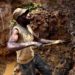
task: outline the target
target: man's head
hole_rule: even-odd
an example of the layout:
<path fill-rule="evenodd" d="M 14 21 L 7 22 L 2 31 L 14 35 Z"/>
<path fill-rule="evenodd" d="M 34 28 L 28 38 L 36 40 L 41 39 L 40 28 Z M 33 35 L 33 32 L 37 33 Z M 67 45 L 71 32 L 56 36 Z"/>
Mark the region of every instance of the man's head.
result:
<path fill-rule="evenodd" d="M 30 10 L 21 8 L 16 8 L 13 13 L 13 18 L 16 20 L 18 17 L 24 15 L 22 14 L 27 15 L 29 11 Z"/>
<path fill-rule="evenodd" d="M 16 9 L 15 9 L 13 13 L 13 17 L 18 23 L 22 25 L 26 25 L 30 23 L 30 22 L 26 17 L 29 12 L 29 10 L 28 9 L 18 8 Z"/>

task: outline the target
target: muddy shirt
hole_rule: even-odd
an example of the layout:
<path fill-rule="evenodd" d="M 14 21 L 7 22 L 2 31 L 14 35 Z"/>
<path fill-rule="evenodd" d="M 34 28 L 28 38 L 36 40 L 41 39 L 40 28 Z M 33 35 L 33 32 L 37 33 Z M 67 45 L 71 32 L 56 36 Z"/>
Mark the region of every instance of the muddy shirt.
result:
<path fill-rule="evenodd" d="M 24 64 L 29 62 L 33 59 L 34 55 L 34 50 L 33 52 L 32 46 L 30 47 L 24 48 L 18 51 L 16 51 L 17 55 L 17 62 L 21 64 Z M 19 33 L 19 40 L 16 42 L 20 43 L 23 42 L 21 43 L 31 41 L 34 39 L 33 37 L 28 30 L 19 25 L 15 25 L 17 26 L 14 26 L 14 28 L 18 29 Z"/>

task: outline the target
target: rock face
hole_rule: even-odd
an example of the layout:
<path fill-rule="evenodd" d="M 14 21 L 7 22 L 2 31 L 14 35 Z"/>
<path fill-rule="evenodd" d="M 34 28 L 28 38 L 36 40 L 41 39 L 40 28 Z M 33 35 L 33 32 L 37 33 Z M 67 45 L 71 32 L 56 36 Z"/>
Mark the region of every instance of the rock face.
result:
<path fill-rule="evenodd" d="M 0 22 L 1 26 L 0 27 L 0 31 L 7 28 L 9 23 L 11 19 L 11 15 L 12 17 L 11 12 L 11 5 L 9 4 L 3 3 L 5 2 L 0 2 Z"/>
<path fill-rule="evenodd" d="M 6 55 L 4 54 L 8 52 L 6 52 L 7 50 L 6 45 L 5 44 L 9 35 L 9 31 L 10 29 L 9 28 L 10 24 L 9 26 L 10 22 L 11 18 L 12 19 L 11 9 L 11 5 L 7 3 L 3 2 L 0 2 L 0 55 Z"/>
<path fill-rule="evenodd" d="M 68 24 L 69 20 L 68 13 L 67 11 L 67 15 L 64 11 L 60 10 L 49 12 L 40 8 L 39 8 L 35 10 L 34 10 L 31 12 L 33 17 L 32 22 L 31 20 L 31 25 L 33 29 L 33 30 L 38 36 L 38 37 L 42 38 L 53 39 L 66 39 L 64 40 L 70 39 L 70 35 L 67 28 L 68 28 L 69 25 Z M 69 39 L 68 37 L 69 35 Z"/>
<path fill-rule="evenodd" d="M 68 72 L 71 67 L 70 65 L 72 65 L 72 61 L 70 60 L 72 60 L 72 56 L 71 47 L 69 47 L 69 43 L 70 39 L 71 39 L 70 34 L 68 31 L 68 25 L 69 27 L 68 23 L 69 19 L 68 14 L 69 16 L 68 11 L 66 14 L 65 12 L 61 10 L 57 10 L 57 11 L 55 10 L 50 12 L 40 8 L 39 8 L 35 10 L 34 10 L 31 12 L 32 16 L 31 15 L 32 19 L 32 20 L 30 24 L 34 32 L 37 36 L 37 37 L 49 39 L 60 39 L 65 40 L 68 42 L 66 43 L 57 45 L 47 46 L 41 49 L 40 47 L 39 52 L 44 59 L 47 59 L 45 60 L 49 63 L 50 67 L 51 71 L 52 69 L 52 75 L 60 75 L 60 74 L 64 75 L 68 75 Z"/>

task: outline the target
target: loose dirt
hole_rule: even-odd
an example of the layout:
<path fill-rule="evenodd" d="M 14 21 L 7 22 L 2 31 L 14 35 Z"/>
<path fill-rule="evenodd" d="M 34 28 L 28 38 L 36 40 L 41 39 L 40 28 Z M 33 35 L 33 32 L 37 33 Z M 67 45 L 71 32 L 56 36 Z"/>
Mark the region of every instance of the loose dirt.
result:
<path fill-rule="evenodd" d="M 11 62 L 6 65 L 6 67 L 5 71 L 3 75 L 12 75 L 14 67 L 16 63 L 15 61 Z"/>

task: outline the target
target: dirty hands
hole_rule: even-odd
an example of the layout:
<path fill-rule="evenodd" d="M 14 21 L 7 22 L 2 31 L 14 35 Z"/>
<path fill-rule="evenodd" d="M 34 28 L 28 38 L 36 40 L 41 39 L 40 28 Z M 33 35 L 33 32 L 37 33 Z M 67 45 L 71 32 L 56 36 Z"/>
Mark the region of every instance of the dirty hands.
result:
<path fill-rule="evenodd" d="M 64 40 L 49 40 L 41 39 L 42 45 L 42 47 L 50 45 L 53 45 L 63 43 L 66 41 Z"/>
<path fill-rule="evenodd" d="M 43 42 L 37 42 L 35 44 L 37 47 L 43 47 L 48 45 L 59 44 L 60 43 L 66 42 L 64 40 L 48 40 L 46 41 L 46 40 L 42 39 Z M 43 43 L 44 42 L 44 43 Z"/>

